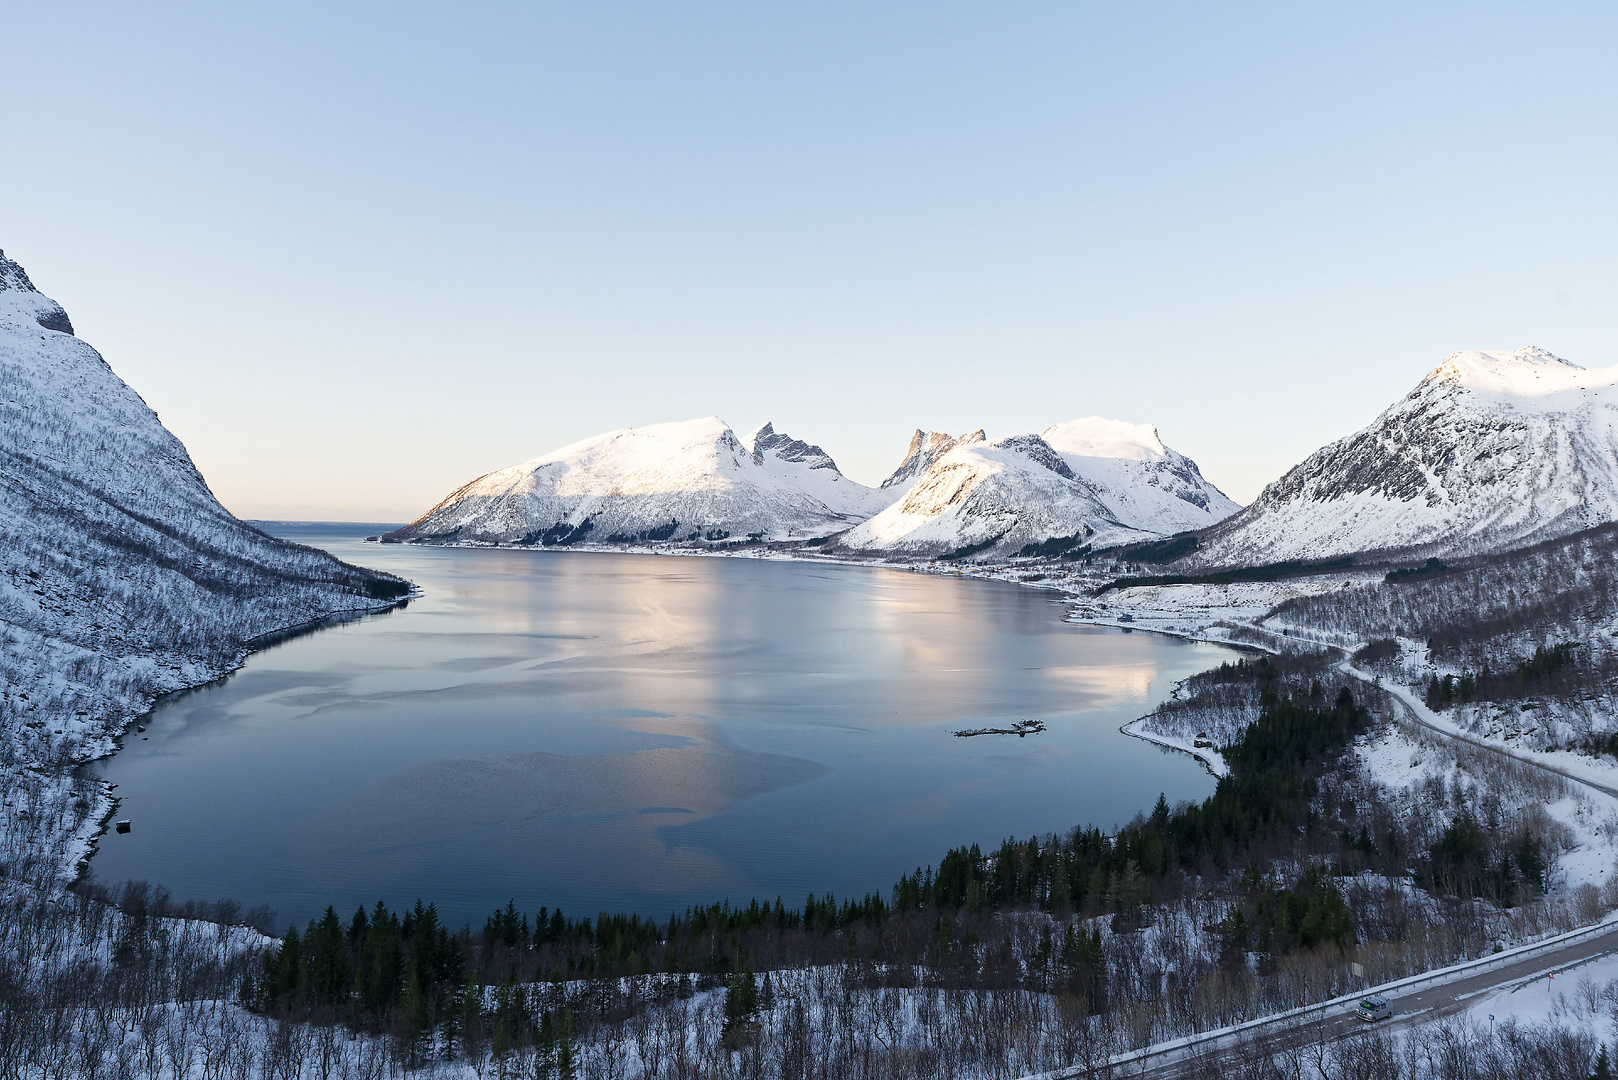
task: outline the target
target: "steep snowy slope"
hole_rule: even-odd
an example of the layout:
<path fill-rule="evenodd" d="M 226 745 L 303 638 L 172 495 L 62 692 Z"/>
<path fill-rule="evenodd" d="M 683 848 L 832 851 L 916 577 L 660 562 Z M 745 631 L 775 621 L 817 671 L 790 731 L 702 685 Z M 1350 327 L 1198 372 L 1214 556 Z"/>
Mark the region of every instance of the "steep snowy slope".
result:
<path fill-rule="evenodd" d="M 1067 462 L 1038 435 L 1024 434 L 990 442 L 961 440 L 937 458 L 921 475 L 898 502 L 839 537 L 830 550 L 929 557 L 967 551 L 1003 556 L 1052 537 L 1081 535 L 1085 543 L 1114 544 L 1155 536 L 1122 524 L 1102 502 L 1088 482 L 1075 477 Z"/>
<path fill-rule="evenodd" d="M 846 528 L 888 501 L 884 494 L 846 480 L 823 450 L 763 427 L 749 449 L 722 420 L 711 418 L 619 430 L 586 439 L 525 463 L 485 475 L 457 490 L 417 521 L 385 538 L 393 541 L 567 544 L 583 542 L 680 541 L 746 536 L 802 539 Z"/>
<path fill-rule="evenodd" d="M 180 442 L 90 346 L 76 338 L 63 308 L 36 291 L 21 267 L 0 254 L 0 647 L 0 776 L 12 780 L 23 767 L 44 765 L 56 770 L 107 749 L 120 724 L 148 706 L 153 695 L 217 677 L 236 663 L 248 638 L 338 611 L 371 608 L 406 590 L 399 580 L 348 566 L 320 552 L 272 539 L 233 517 L 217 503 Z M 82 826 L 88 803 L 73 815 L 56 806 L 55 826 L 35 836 L 70 834 Z M 11 814 L 0 820 L 0 840 L 10 842 L 6 828 Z"/>
<path fill-rule="evenodd" d="M 894 489 L 905 490 L 940 457 L 956 445 L 986 441 L 986 433 L 981 429 L 955 438 L 943 433 L 916 429 L 905 457 L 899 466 L 881 485 L 884 490 Z"/>
<path fill-rule="evenodd" d="M 1235 514 L 1241 507 L 1202 477 L 1196 463 L 1163 444 L 1154 425 L 1136 425 L 1094 416 L 1053 426 L 1041 433 L 1046 442 L 1063 456 L 1075 476 L 1091 483 L 1100 502 L 1121 522 L 1163 535 L 1204 528 Z"/>
<path fill-rule="evenodd" d="M 1473 351 L 1452 354 L 1366 429 L 1321 449 L 1268 487 L 1252 505 L 1208 533 L 1194 561 L 1203 564 L 1259 563 L 1380 551 L 1445 555 L 1505 549 L 1618 519 L 1618 369 L 1583 369 L 1536 347 L 1515 352 Z"/>

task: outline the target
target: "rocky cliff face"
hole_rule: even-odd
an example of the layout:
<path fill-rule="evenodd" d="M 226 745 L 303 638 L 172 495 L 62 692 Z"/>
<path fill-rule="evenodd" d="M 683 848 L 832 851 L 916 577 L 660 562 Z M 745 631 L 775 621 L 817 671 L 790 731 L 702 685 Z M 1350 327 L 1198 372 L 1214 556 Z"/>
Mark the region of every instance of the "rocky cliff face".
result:
<path fill-rule="evenodd" d="M 909 486 L 937 460 L 955 446 L 984 441 L 987 437 L 982 429 L 964 434 L 958 438 L 942 433 L 916 429 L 904 459 L 898 467 L 880 486 L 884 489 L 903 489 Z"/>

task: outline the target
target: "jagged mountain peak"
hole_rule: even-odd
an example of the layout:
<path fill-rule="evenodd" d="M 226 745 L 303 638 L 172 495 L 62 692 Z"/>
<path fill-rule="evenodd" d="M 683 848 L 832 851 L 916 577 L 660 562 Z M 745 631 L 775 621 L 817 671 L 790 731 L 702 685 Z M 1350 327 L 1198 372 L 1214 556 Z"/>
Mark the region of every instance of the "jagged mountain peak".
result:
<path fill-rule="evenodd" d="M 812 469 L 827 469 L 838 471 L 835 461 L 820 447 L 775 431 L 772 422 L 767 422 L 751 437 L 752 457 L 756 463 L 763 464 L 767 455 L 789 462 L 803 463 Z"/>
<path fill-rule="evenodd" d="M 71 335 L 74 331 L 70 319 L 61 305 L 38 291 L 22 266 L 8 257 L 0 249 L 0 310 L 23 315 L 45 329 Z"/>
<path fill-rule="evenodd" d="M 931 557 L 978 553 L 1000 558 L 1053 537 L 1079 537 L 1101 543 L 1116 543 L 1147 536 L 1119 522 L 1097 498 L 1090 484 L 1074 475 L 1067 462 L 1038 435 L 1027 433 L 990 441 L 977 436 L 954 440 L 922 470 L 900 500 L 838 538 L 836 550 L 914 557 Z"/>
<path fill-rule="evenodd" d="M 1067 461 L 1075 476 L 1091 484 L 1101 501 L 1121 522 L 1163 535 L 1208 527 L 1239 511 L 1238 505 L 1202 476 L 1195 462 L 1164 444 L 1155 425 L 1134 423 L 1097 416 L 1090 416 L 1049 427 L 1042 433 L 1045 441 Z"/>
<path fill-rule="evenodd" d="M 987 441 L 985 431 L 981 428 L 956 437 L 938 431 L 924 431 L 919 428 L 914 432 L 905 456 L 899 466 L 881 485 L 882 489 L 892 489 L 910 484 L 938 459 L 955 446 Z"/>
<path fill-rule="evenodd" d="M 1163 445 L 1154 426 L 1089 417 L 1053 426 L 1041 434 L 1024 433 L 990 441 L 981 429 L 956 438 L 937 432 L 915 431 L 905 461 L 884 486 L 907 485 L 901 500 L 843 536 L 840 549 L 927 557 L 968 550 L 1004 556 L 1055 538 L 1100 545 L 1152 538 L 1208 526 L 1239 510 L 1239 506 L 1202 478 L 1194 462 Z"/>
<path fill-rule="evenodd" d="M 11 290 L 17 290 L 31 292 L 37 292 L 23 267 L 6 256 L 4 250 L 0 248 L 0 291 Z"/>
<path fill-rule="evenodd" d="M 1039 435 L 1027 433 L 1007 437 L 997 441 L 994 445 L 1013 450 L 1065 478 L 1074 479 L 1074 473 L 1062 456 L 1043 438 Z M 962 443 L 961 445 L 972 445 L 972 443 Z"/>

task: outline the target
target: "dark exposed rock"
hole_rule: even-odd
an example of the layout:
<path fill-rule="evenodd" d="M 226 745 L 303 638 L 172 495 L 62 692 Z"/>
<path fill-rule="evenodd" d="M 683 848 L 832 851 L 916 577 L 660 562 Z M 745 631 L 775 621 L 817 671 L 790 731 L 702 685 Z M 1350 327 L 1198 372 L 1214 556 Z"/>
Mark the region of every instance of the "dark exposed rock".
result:
<path fill-rule="evenodd" d="M 785 461 L 807 463 L 811 469 L 837 469 L 834 459 L 819 447 L 774 431 L 773 424 L 767 422 L 755 435 L 752 455 L 754 462 L 762 465 L 767 454 Z"/>

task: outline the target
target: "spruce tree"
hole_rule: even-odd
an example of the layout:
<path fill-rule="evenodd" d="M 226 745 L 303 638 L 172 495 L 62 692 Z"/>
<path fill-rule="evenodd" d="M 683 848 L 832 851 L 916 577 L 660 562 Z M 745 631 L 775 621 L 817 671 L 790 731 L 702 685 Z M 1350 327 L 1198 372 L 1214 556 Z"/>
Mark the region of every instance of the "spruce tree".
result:
<path fill-rule="evenodd" d="M 306 942 L 309 959 L 309 997 L 315 1004 L 332 1007 L 340 1005 L 346 1001 L 351 984 L 346 936 L 333 907 L 328 907 L 323 917 L 316 923 L 311 923 Z"/>
<path fill-rule="evenodd" d="M 1614 1080 L 1614 1075 L 1610 1062 L 1606 1045 L 1602 1044 L 1599 1050 L 1591 1080 Z"/>
<path fill-rule="evenodd" d="M 505 1061 L 511 1050 L 511 1040 L 504 1017 L 497 1017 L 494 1027 L 491 1045 L 491 1054 L 500 1074 L 505 1075 Z"/>
<path fill-rule="evenodd" d="M 278 951 L 264 956 L 264 986 L 266 1007 L 288 1004 L 299 988 L 302 971 L 301 943 L 296 927 L 292 925 L 288 931 Z"/>
<path fill-rule="evenodd" d="M 553 1080 L 556 1063 L 555 1033 L 551 1013 L 547 1010 L 542 1013 L 534 1041 L 534 1052 L 531 1061 L 531 1070 L 532 1080 Z M 544 920 L 536 920 L 536 925 L 540 925 Z"/>
<path fill-rule="evenodd" d="M 741 972 L 732 975 L 728 980 L 724 1007 L 725 1013 L 723 1032 L 727 1043 L 736 1048 L 750 1041 L 758 1010 L 758 990 L 754 973 L 749 966 Z"/>
<path fill-rule="evenodd" d="M 766 1015 L 772 1014 L 775 1004 L 775 992 L 773 987 L 770 973 L 766 971 L 759 996 L 759 1009 Z"/>
<path fill-rule="evenodd" d="M 572 1017 L 570 1012 L 564 1012 L 557 1030 L 556 1045 L 556 1080 L 577 1080 L 578 1064 L 572 1037 Z"/>
<path fill-rule="evenodd" d="M 416 1067 L 425 1061 L 431 1050 L 431 1021 L 420 970 L 412 958 L 406 969 L 404 980 L 404 993 L 400 1011 L 401 1040 L 405 1046 L 407 1063 L 410 1068 Z"/>

